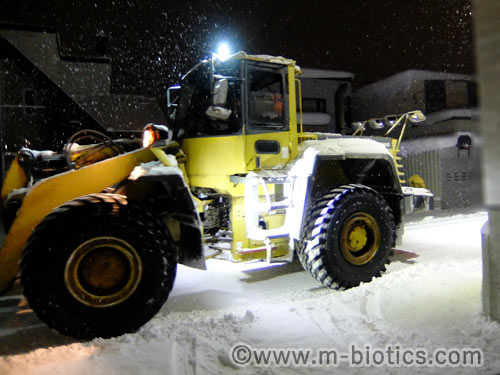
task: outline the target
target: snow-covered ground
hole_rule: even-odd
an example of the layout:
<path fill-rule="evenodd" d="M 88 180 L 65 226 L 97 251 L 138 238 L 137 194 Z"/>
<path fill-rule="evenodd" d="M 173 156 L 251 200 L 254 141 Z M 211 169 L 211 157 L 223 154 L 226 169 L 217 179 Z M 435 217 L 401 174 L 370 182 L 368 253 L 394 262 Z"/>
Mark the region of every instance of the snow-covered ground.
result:
<path fill-rule="evenodd" d="M 387 273 L 371 282 L 346 291 L 335 291 L 324 289 L 296 264 L 273 264 L 267 267 L 264 263 L 234 264 L 214 259 L 208 260 L 208 272 L 179 267 L 176 284 L 169 300 L 157 316 L 137 333 L 107 340 L 98 339 L 87 343 L 74 342 L 55 333 L 39 323 L 18 295 L 0 298 L 0 355 L 0 374 L 45 374 L 49 375 L 104 374 L 291 374 L 314 373 L 381 374 L 419 373 L 500 374 L 500 324 L 487 321 L 481 314 L 481 256 L 480 229 L 488 217 L 484 212 L 471 215 L 429 219 L 407 225 L 403 245 L 397 249 Z M 424 348 L 431 353 L 437 348 L 479 348 L 483 349 L 485 364 L 480 368 L 413 368 L 371 367 L 349 368 L 346 363 L 340 363 L 340 369 L 324 368 L 306 369 L 302 367 L 237 367 L 230 362 L 229 349 L 239 341 L 257 348 L 329 348 L 348 353 L 350 344 L 380 348 L 397 344 L 404 348 Z"/>

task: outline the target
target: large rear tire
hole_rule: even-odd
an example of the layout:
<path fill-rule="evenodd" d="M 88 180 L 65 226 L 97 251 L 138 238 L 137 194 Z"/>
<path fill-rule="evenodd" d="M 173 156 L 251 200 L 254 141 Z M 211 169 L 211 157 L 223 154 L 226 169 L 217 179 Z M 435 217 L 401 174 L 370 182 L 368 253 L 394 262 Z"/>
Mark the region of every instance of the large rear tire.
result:
<path fill-rule="evenodd" d="M 374 277 L 378 277 L 383 272 L 391 254 L 394 235 L 394 218 L 390 208 L 382 196 L 372 189 L 359 185 L 344 185 L 324 193 L 315 200 L 308 211 L 298 250 L 298 256 L 304 268 L 310 272 L 312 276 L 326 286 L 334 289 L 354 287 L 363 282 L 369 282 Z"/>
<path fill-rule="evenodd" d="M 138 205 L 127 202 L 126 197 L 115 194 L 94 194 L 73 200 L 55 209 L 35 228 L 24 249 L 21 264 L 21 279 L 28 302 L 39 318 L 51 327 L 64 334 L 80 339 L 107 338 L 135 331 L 153 317 L 165 302 L 173 286 L 176 270 L 177 256 L 167 229 L 150 211 Z"/>

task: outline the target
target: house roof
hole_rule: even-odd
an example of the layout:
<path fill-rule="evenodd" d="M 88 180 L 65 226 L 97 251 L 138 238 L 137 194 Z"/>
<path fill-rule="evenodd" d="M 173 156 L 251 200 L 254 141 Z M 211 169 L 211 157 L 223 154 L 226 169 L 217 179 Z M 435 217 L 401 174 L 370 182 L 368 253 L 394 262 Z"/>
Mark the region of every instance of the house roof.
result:
<path fill-rule="evenodd" d="M 302 79 L 319 79 L 342 80 L 351 80 L 354 78 L 354 74 L 350 72 L 340 71 L 329 70 L 315 69 L 303 68 L 302 70 L 303 74 L 299 76 Z"/>
<path fill-rule="evenodd" d="M 471 81 L 474 79 L 469 75 L 423 70 L 413 70 L 404 71 L 380 80 L 361 87 L 354 91 L 353 95 L 362 95 L 387 89 L 393 89 L 396 87 L 407 86 L 413 82 L 417 81 L 434 80 L 444 80 Z"/>

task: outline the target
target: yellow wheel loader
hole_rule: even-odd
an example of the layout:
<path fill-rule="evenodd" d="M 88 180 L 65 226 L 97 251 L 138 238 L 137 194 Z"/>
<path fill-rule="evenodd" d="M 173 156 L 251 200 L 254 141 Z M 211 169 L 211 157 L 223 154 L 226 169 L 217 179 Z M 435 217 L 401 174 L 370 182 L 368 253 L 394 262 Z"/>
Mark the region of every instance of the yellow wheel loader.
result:
<path fill-rule="evenodd" d="M 114 140 L 94 131 L 83 131 L 73 136 L 61 153 L 22 149 L 10 167 L 3 184 L 1 195 L 6 236 L 0 252 L 0 290 L 6 290 L 18 275 L 29 303 L 40 319 L 59 332 L 78 338 L 110 337 L 134 331 L 153 317 L 165 302 L 173 285 L 177 263 L 201 269 L 205 267 L 204 243 L 208 239 L 229 241 L 232 261 L 265 260 L 292 260 L 296 254 L 304 266 L 322 285 L 332 288 L 349 288 L 372 280 L 384 271 L 394 245 L 402 233 L 406 199 L 399 178 L 394 157 L 384 143 L 369 138 L 303 132 L 296 110 L 300 97 L 299 67 L 291 60 L 279 57 L 238 53 L 223 61 L 213 58 L 200 62 L 183 77 L 181 84 L 168 89 L 169 126 L 148 124 L 144 130 L 142 140 Z"/>

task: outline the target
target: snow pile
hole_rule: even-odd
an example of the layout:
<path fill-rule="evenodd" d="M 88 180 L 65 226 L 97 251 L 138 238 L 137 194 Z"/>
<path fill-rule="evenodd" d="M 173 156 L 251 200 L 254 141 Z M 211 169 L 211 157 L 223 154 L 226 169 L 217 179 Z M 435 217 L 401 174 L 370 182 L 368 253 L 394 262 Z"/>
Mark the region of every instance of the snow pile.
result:
<path fill-rule="evenodd" d="M 230 56 L 229 58 L 243 58 L 254 59 L 273 63 L 277 63 L 285 65 L 292 65 L 296 62 L 294 60 L 282 57 L 283 56 L 276 56 L 261 54 L 256 55 L 254 54 L 248 54 L 244 51 L 240 51 Z"/>
<path fill-rule="evenodd" d="M 447 148 L 455 148 L 457 144 L 457 140 L 460 135 L 467 135 L 471 136 L 471 132 L 459 132 L 449 135 L 445 135 L 430 137 L 425 137 L 417 139 L 404 140 L 401 144 L 401 152 L 404 156 L 417 154 L 425 152 L 440 150 Z"/>
<path fill-rule="evenodd" d="M 324 113 L 320 112 L 304 112 L 302 115 L 302 120 L 303 124 L 308 125 L 325 125 L 329 124 L 332 118 L 329 114 Z M 300 119 L 300 112 L 298 112 L 297 115 L 297 119 Z"/>
<path fill-rule="evenodd" d="M 280 64 L 285 65 L 294 65 L 295 74 L 298 75 L 302 73 L 302 72 L 299 66 L 295 64 L 295 61 L 281 56 L 275 56 L 262 54 L 256 55 L 248 54 L 243 51 L 239 51 L 228 58 L 233 59 L 244 58 L 252 60 L 263 61 L 267 62 Z"/>
<path fill-rule="evenodd" d="M 383 144 L 370 139 L 353 137 L 354 138 L 340 138 L 321 140 L 320 141 L 310 140 L 302 142 L 299 146 L 299 153 L 308 148 L 314 148 L 319 155 L 346 155 L 350 154 L 377 155 L 390 155 L 389 152 Z"/>
<path fill-rule="evenodd" d="M 301 150 L 300 149 L 301 155 L 294 160 L 291 164 L 287 166 L 289 171 L 289 176 L 302 176 L 306 177 L 312 174 L 315 166 L 317 156 L 319 152 L 315 147 L 309 147 Z M 307 188 L 307 184 L 303 182 L 302 191 Z M 295 189 L 299 189 L 296 186 Z"/>
<path fill-rule="evenodd" d="M 428 196 L 433 196 L 433 195 L 430 190 L 429 190 L 425 188 L 420 188 L 404 186 L 403 185 L 402 190 L 404 195 L 409 195 Z"/>
<path fill-rule="evenodd" d="M 386 147 L 381 143 L 370 139 L 353 137 L 349 138 L 340 137 L 338 138 L 332 138 L 321 140 L 310 140 L 302 142 L 299 146 L 299 152 L 300 156 L 295 159 L 287 168 L 291 176 L 307 176 L 312 174 L 316 160 L 318 155 L 338 155 L 348 157 L 353 156 L 357 157 L 360 155 L 369 158 L 379 157 L 383 155 L 390 155 Z"/>
<path fill-rule="evenodd" d="M 0 374 L 20 374 L 74 375 L 83 374 L 299 374 L 307 373 L 392 374 L 420 373 L 425 374 L 497 374 L 500 369 L 500 324 L 487 321 L 481 314 L 481 262 L 480 229 L 487 215 L 481 214 L 415 223 L 407 228 L 402 248 L 397 249 L 385 275 L 361 286 L 343 292 L 324 289 L 296 264 L 266 264 L 262 262 L 234 264 L 214 259 L 207 260 L 208 272 L 180 267 L 172 296 L 158 315 L 138 332 L 107 340 L 98 339 L 88 343 L 79 343 L 0 358 Z M 430 353 L 437 348 L 482 348 L 486 364 L 481 368 L 378 368 L 372 367 L 350 368 L 343 362 L 338 370 L 330 368 L 303 368 L 281 367 L 236 369 L 229 359 L 229 349 L 238 342 L 245 342 L 256 348 L 332 348 L 346 352 L 351 344 L 379 347 L 398 344 L 405 348 L 426 348 Z"/>
<path fill-rule="evenodd" d="M 143 176 L 169 175 L 175 174 L 176 175 L 183 175 L 182 172 L 178 166 L 177 161 L 174 155 L 170 155 L 166 154 L 167 157 L 172 166 L 165 166 L 159 160 L 149 162 L 147 163 L 143 163 L 135 168 L 129 175 L 129 179 L 135 180 Z"/>

